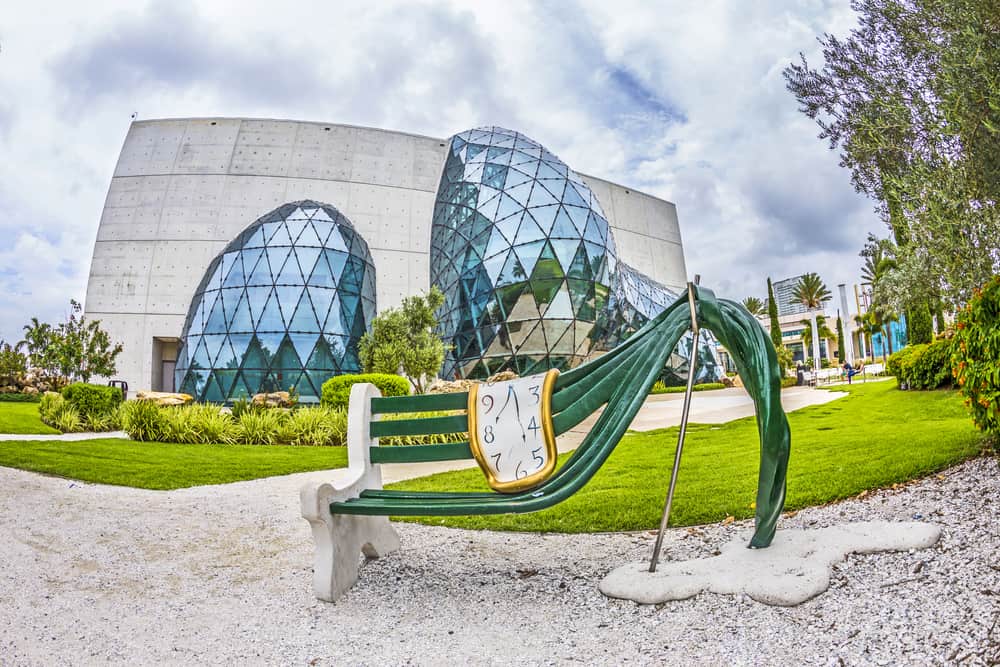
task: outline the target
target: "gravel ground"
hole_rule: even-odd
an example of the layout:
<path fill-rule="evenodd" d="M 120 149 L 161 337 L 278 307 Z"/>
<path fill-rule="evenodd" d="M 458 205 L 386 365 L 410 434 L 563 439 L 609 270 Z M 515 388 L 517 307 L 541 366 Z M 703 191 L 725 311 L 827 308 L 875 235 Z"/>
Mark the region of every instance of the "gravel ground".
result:
<path fill-rule="evenodd" d="M 159 492 L 83 484 L 0 467 L 0 665 L 127 663 L 139 664 L 451 664 L 466 663 L 707 664 L 996 664 L 1000 659 L 1000 523 L 997 518 L 1000 477 L 997 458 L 979 458 L 913 484 L 829 506 L 805 510 L 783 520 L 782 527 L 817 527 L 852 521 L 925 519 L 945 526 L 940 544 L 922 552 L 852 556 L 834 568 L 831 590 L 795 608 L 768 607 L 743 596 L 700 595 L 689 600 L 647 607 L 602 597 L 596 584 L 615 565 L 648 557 L 653 539 L 649 533 L 575 536 L 473 532 L 401 524 L 402 551 L 364 566 L 359 584 L 335 605 L 315 601 L 310 590 L 311 540 L 306 522 L 298 516 L 296 489 L 306 477 L 298 475 L 228 485 Z M 677 560 L 707 555 L 748 527 L 747 523 L 672 530 L 665 541 L 665 556 Z"/>

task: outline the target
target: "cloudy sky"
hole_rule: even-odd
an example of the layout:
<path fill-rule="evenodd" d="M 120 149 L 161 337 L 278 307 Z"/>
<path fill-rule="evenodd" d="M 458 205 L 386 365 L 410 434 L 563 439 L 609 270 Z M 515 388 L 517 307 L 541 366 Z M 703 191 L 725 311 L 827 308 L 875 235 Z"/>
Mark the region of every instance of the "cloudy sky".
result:
<path fill-rule="evenodd" d="M 885 233 L 869 202 L 852 191 L 847 174 L 785 89 L 781 71 L 801 51 L 818 63 L 817 34 L 845 34 L 855 23 L 847 1 L 793 0 L 669 2 L 381 2 L 293 4 L 255 1 L 196 3 L 188 0 L 102 1 L 99 7 L 77 2 L 7 3 L 0 20 L 0 339 L 19 340 L 21 325 L 34 315 L 48 321 L 64 318 L 70 298 L 83 299 L 95 235 L 110 179 L 133 112 L 141 117 L 236 116 L 302 119 L 380 127 L 441 137 L 475 126 L 496 124 L 516 129 L 541 142 L 574 168 L 658 195 L 677 203 L 689 272 L 726 297 L 765 296 L 765 281 L 817 270 L 830 286 L 857 281 L 860 248 L 868 231 Z"/>

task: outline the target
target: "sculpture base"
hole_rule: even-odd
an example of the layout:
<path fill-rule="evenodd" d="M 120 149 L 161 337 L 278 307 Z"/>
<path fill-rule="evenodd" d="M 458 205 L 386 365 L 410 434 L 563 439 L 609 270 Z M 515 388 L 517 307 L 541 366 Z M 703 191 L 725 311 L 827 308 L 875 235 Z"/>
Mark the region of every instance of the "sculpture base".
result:
<path fill-rule="evenodd" d="M 916 522 L 860 522 L 819 529 L 789 529 L 777 531 L 770 547 L 763 549 L 747 549 L 749 536 L 732 541 L 723 548 L 719 556 L 680 562 L 660 562 L 655 573 L 649 573 L 649 561 L 628 564 L 611 571 L 600 583 L 600 591 L 610 597 L 632 600 L 642 604 L 653 604 L 689 598 L 703 591 L 724 594 L 744 593 L 756 601 L 771 605 L 794 606 L 826 591 L 829 586 L 832 564 L 844 560 L 848 553 L 868 553 L 926 548 L 935 545 L 942 530 L 938 525 Z"/>

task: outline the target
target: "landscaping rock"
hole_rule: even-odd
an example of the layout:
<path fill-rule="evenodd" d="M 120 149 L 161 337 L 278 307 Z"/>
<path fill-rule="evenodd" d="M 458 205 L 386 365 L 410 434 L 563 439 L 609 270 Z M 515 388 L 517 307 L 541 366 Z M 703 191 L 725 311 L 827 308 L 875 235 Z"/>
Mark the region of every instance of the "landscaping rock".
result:
<path fill-rule="evenodd" d="M 285 391 L 279 391 L 281 392 L 263 393 L 255 394 L 251 400 L 252 405 L 273 408 L 286 408 L 291 407 L 294 403 L 291 398 L 290 393 Z"/>
<path fill-rule="evenodd" d="M 428 389 L 427 393 L 433 394 L 467 392 L 474 385 L 479 383 L 475 380 L 462 380 L 448 381 L 439 379 L 432 383 Z"/>
<path fill-rule="evenodd" d="M 521 377 L 516 372 L 509 370 L 504 370 L 494 374 L 487 379 L 486 382 L 499 382 L 512 380 Z"/>
<path fill-rule="evenodd" d="M 151 401 L 160 406 L 177 406 L 184 405 L 193 401 L 193 396 L 183 393 L 175 393 L 147 391 L 139 391 L 136 396 L 136 400 L 145 401 Z"/>

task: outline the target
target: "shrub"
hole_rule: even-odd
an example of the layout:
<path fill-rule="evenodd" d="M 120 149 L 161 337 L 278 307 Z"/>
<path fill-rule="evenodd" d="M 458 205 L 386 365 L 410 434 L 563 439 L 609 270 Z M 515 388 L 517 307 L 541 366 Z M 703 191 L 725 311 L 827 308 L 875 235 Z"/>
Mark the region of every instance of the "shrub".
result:
<path fill-rule="evenodd" d="M 952 358 L 953 373 L 972 415 L 974 422 L 979 429 L 994 437 L 1000 435 L 1000 276 L 996 276 L 980 290 L 976 291 L 966 307 L 959 313 L 955 326 L 955 335 L 953 339 Z"/>
<path fill-rule="evenodd" d="M 291 445 L 320 446 L 343 445 L 346 440 L 346 411 L 342 409 L 335 409 L 319 406 L 301 408 L 291 413 L 283 423 L 280 438 L 281 442 Z"/>
<path fill-rule="evenodd" d="M 41 394 L 15 393 L 0 393 L 0 402 L 40 402 L 41 398 Z"/>
<path fill-rule="evenodd" d="M 906 385 L 909 389 L 935 389 L 950 381 L 951 340 L 943 339 L 930 344 L 921 344 L 911 345 L 890 356 L 886 368 L 887 372 L 896 377 L 898 386 Z"/>
<path fill-rule="evenodd" d="M 77 409 L 57 392 L 45 392 L 39 403 L 39 417 L 42 422 L 65 433 L 82 431 L 83 427 L 83 422 Z"/>
<path fill-rule="evenodd" d="M 347 408 L 351 389 L 353 384 L 369 382 L 373 384 L 379 389 L 383 396 L 405 396 L 410 394 L 410 383 L 404 378 L 398 375 L 388 374 L 370 373 L 368 374 L 342 375 L 333 377 L 325 382 L 322 387 L 321 404 L 331 408 Z"/>
<path fill-rule="evenodd" d="M 950 384 L 951 376 L 951 364 L 952 340 L 942 339 L 923 346 L 924 350 L 912 356 L 907 381 L 910 387 L 914 389 L 935 389 L 945 384 Z"/>
<path fill-rule="evenodd" d="M 122 393 L 119 388 L 90 384 L 80 382 L 71 384 L 62 389 L 62 395 L 69 403 L 75 407 L 83 419 L 93 416 L 97 417 L 109 415 L 115 411 L 122 402 Z"/>
<path fill-rule="evenodd" d="M 83 430 L 83 423 L 78 412 L 74 406 L 66 403 L 57 415 L 53 426 L 64 433 L 68 433 L 79 432 Z"/>
<path fill-rule="evenodd" d="M 249 410 L 242 413 L 237 423 L 236 440 L 239 444 L 260 445 L 280 444 L 284 421 L 288 418 L 288 413 L 277 409 L 268 410 Z"/>
<path fill-rule="evenodd" d="M 912 356 L 927 345 L 910 345 L 896 352 L 889 356 L 886 365 L 886 369 L 888 373 L 896 377 L 898 385 L 906 384 L 912 361 Z"/>
<path fill-rule="evenodd" d="M 128 401 L 121 406 L 120 411 L 121 427 L 132 439 L 140 441 L 163 441 L 168 418 L 164 410 L 151 401 Z"/>
<path fill-rule="evenodd" d="M 184 406 L 160 408 L 164 421 L 163 433 L 161 437 L 162 441 L 191 444 L 228 444 L 234 442 L 237 432 L 236 422 L 231 416 L 222 412 L 217 406 L 208 404 L 190 404 Z"/>
<path fill-rule="evenodd" d="M 797 377 L 783 377 L 781 381 L 781 387 L 784 388 L 792 387 L 797 385 Z"/>

